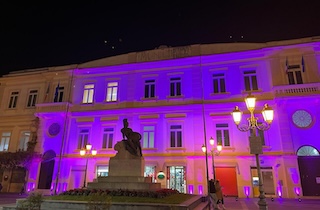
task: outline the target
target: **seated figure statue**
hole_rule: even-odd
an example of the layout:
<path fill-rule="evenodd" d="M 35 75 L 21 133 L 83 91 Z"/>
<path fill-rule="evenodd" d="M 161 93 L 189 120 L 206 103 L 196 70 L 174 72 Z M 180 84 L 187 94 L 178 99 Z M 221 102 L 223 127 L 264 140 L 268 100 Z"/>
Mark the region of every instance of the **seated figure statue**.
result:
<path fill-rule="evenodd" d="M 137 156 L 142 156 L 142 154 L 140 142 L 141 138 L 141 134 L 137 132 L 134 132 L 130 127 L 129 129 L 129 124 L 126 118 L 125 120 L 124 118 L 123 123 L 124 127 L 121 130 L 123 137 L 123 141 L 124 141 L 126 146 L 126 150 L 131 154 Z"/>

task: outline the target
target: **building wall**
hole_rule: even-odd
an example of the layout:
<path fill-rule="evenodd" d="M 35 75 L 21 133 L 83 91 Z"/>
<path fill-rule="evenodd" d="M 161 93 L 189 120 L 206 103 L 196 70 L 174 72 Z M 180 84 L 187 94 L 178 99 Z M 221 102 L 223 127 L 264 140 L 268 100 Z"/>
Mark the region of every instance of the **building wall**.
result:
<path fill-rule="evenodd" d="M 93 181 L 97 176 L 97 165 L 108 165 L 109 158 L 117 153 L 112 149 L 102 149 L 102 136 L 104 127 L 112 127 L 114 131 L 114 144 L 123 139 L 120 130 L 123 126 L 122 120 L 127 117 L 130 129 L 143 134 L 143 125 L 155 125 L 155 148 L 142 149 L 147 166 L 156 166 L 156 173 L 163 171 L 167 174 L 169 166 L 184 166 L 186 179 L 185 185 L 186 192 L 201 194 L 207 192 L 206 162 L 201 147 L 211 137 L 217 139 L 216 132 L 218 124 L 227 124 L 230 138 L 230 146 L 224 146 L 219 156 L 214 156 L 214 164 L 217 169 L 230 168 L 235 171 L 238 196 L 243 198 L 247 196 L 254 197 L 255 188 L 252 183 L 252 179 L 255 175 L 256 159 L 249 151 L 249 132 L 239 132 L 230 114 L 236 105 L 244 112 L 243 123 L 249 115 L 243 99 L 251 92 L 245 90 L 244 78 L 245 71 L 255 71 L 259 88 L 251 93 L 257 97 L 257 109 L 254 114 L 262 120 L 261 110 L 266 102 L 275 110 L 275 118 L 270 129 L 264 132 L 265 144 L 260 160 L 262 170 L 266 172 L 271 171 L 274 188 L 274 196 L 279 196 L 278 190 L 282 197 L 296 197 L 295 188 L 301 188 L 296 151 L 302 146 L 311 145 L 319 151 L 320 144 L 309 136 L 316 136 L 319 126 L 317 119 L 319 115 L 318 105 L 319 97 L 319 76 L 317 50 L 318 42 L 289 45 L 263 46 L 250 45 L 250 50 L 246 47 L 222 53 L 208 53 L 216 45 L 195 46 L 177 51 L 175 55 L 171 50 L 145 52 L 143 55 L 138 53 L 129 55 L 131 63 L 126 60 L 121 64 L 122 55 L 113 60 L 100 60 L 74 66 L 45 70 L 40 74 L 21 74 L 1 78 L 1 89 L 2 100 L 8 100 L 10 90 L 19 89 L 23 91 L 21 100 L 25 102 L 28 88 L 39 88 L 39 98 L 35 109 L 26 109 L 23 102 L 14 110 L 6 110 L 4 103 L 1 104 L 2 115 L 15 119 L 14 126 L 24 121 L 31 121 L 35 115 L 41 119 L 38 134 L 39 142 L 35 150 L 43 154 L 52 150 L 56 155 L 51 187 L 51 192 L 55 189 L 60 192 L 71 188 L 83 186 L 86 160 L 79 155 L 78 141 L 80 128 L 89 128 L 89 141 L 98 152 L 97 156 L 89 158 L 88 164 L 87 181 Z M 303 84 L 289 85 L 286 64 L 300 65 L 303 56 L 305 70 L 302 74 Z M 292 123 L 292 114 L 301 109 L 308 111 L 313 117 L 312 127 L 300 129 Z M 170 148 L 170 125 L 182 124 L 182 147 Z M 37 189 L 41 164 L 41 160 L 33 162 L 28 179 L 28 190 Z M 226 93 L 213 93 L 213 74 L 225 74 Z M 118 82 L 118 100 L 114 102 L 106 102 L 106 84 L 114 81 Z M 94 103 L 82 104 L 83 89 L 86 84 L 94 84 Z M 181 96 L 170 97 L 170 78 L 181 78 Z M 144 98 L 145 80 L 155 80 L 155 97 L 150 99 Z M 53 96 L 58 85 L 65 87 L 63 101 L 55 103 L 46 96 Z M 208 175 L 212 177 L 212 161 L 210 153 L 208 159 Z M 0 119 L 1 130 L 5 130 L 8 125 L 5 120 Z M 167 187 L 167 179 L 157 180 L 163 187 Z M 9 147 L 13 151 L 17 144 L 13 139 Z M 16 128 L 10 127 L 14 134 L 18 132 Z M 225 49 L 232 49 L 227 45 Z"/>

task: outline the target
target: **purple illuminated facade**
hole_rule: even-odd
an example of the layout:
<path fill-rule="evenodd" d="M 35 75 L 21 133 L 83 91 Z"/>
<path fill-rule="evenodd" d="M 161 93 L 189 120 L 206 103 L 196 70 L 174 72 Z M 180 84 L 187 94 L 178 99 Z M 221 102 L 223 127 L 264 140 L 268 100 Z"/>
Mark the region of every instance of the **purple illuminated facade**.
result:
<path fill-rule="evenodd" d="M 201 146 L 212 137 L 223 145 L 223 149 L 219 156 L 215 156 L 214 163 L 217 177 L 221 182 L 227 195 L 242 197 L 255 197 L 259 196 L 257 170 L 254 156 L 249 153 L 249 132 L 239 132 L 230 114 L 236 105 L 243 111 L 247 110 L 244 99 L 250 92 L 257 97 L 257 107 L 255 113 L 262 121 L 261 110 L 266 102 L 275 110 L 275 118 L 269 130 L 257 133 L 262 138 L 263 146 L 263 153 L 260 157 L 266 196 L 273 197 L 293 198 L 299 196 L 320 196 L 320 142 L 318 138 L 320 127 L 320 94 L 320 38 L 312 37 L 303 39 L 264 43 L 243 43 L 196 45 L 172 48 L 164 48 L 141 52 L 136 52 L 93 61 L 83 64 L 14 72 L 1 78 L 1 111 L 0 130 L 2 137 L 0 152 L 17 151 L 23 144 L 22 135 L 29 131 L 32 120 L 39 117 L 36 151 L 42 154 L 42 158 L 35 159 L 26 174 L 26 187 L 28 191 L 36 190 L 51 193 L 82 187 L 86 173 L 87 182 L 91 182 L 99 176 L 108 176 L 108 159 L 116 154 L 113 147 L 117 141 L 122 140 L 121 128 L 123 119 L 127 117 L 130 128 L 142 134 L 141 143 L 146 164 L 145 176 L 152 176 L 154 182 L 159 182 L 163 188 L 174 188 L 184 193 L 203 194 L 207 193 L 206 161 Z M 2 169 L 0 175 L 5 191 L 17 191 L 20 185 L 3 180 L 5 175 L 12 176 L 13 170 Z M 78 152 L 89 142 L 97 152 L 96 156 L 81 157 Z M 209 178 L 212 178 L 212 160 L 209 155 L 208 160 Z M 243 121 L 249 116 L 249 112 L 244 112 Z M 164 178 L 157 176 L 159 172 L 164 172 Z M 36 95 L 35 103 L 31 106 L 34 95 Z M 86 172 L 86 157 L 88 163 Z"/>

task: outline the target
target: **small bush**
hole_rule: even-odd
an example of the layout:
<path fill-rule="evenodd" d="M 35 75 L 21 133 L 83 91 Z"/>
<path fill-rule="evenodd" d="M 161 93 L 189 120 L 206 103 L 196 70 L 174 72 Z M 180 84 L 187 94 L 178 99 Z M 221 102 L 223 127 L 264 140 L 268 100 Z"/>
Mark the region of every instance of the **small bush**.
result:
<path fill-rule="evenodd" d="M 43 201 L 43 195 L 40 193 L 32 193 L 23 201 L 17 205 L 17 209 L 22 210 L 40 210 L 41 208 L 41 204 Z"/>
<path fill-rule="evenodd" d="M 95 195 L 117 196 L 140 197 L 161 198 L 180 193 L 176 190 L 170 189 L 163 189 L 155 191 L 129 190 L 125 189 L 125 190 L 122 189 L 114 190 L 90 189 L 92 190 L 84 189 L 75 189 L 67 191 L 66 191 L 58 195 L 84 196 Z"/>

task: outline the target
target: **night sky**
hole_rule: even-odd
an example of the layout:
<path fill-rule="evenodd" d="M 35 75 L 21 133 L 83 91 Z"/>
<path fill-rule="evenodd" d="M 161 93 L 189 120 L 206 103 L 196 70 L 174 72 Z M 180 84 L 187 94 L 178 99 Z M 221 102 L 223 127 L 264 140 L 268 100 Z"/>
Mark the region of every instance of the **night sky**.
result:
<path fill-rule="evenodd" d="M 231 0 L 224 0 L 162 1 L 113 1 L 109 0 L 99 1 L 92 0 L 84 1 L 57 1 L 25 1 L 1 0 L 0 5 L 1 42 L 0 51 L 0 75 L 16 70 L 73 64 L 115 55 L 132 52 L 153 49 L 161 45 L 180 46 L 195 44 L 230 42 L 263 42 L 316 36 L 320 36 L 320 0 L 255 0 L 251 1 Z"/>

